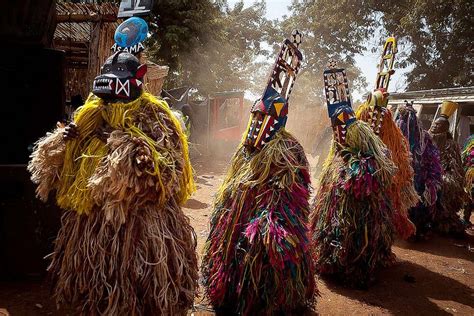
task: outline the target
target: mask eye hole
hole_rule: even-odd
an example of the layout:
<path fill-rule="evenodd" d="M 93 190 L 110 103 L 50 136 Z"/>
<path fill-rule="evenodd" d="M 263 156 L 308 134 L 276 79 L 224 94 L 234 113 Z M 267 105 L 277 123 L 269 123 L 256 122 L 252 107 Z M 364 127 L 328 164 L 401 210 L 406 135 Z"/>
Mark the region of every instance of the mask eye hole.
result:
<path fill-rule="evenodd" d="M 125 68 L 121 67 L 116 68 L 119 70 L 117 71 L 124 71 L 124 69 Z"/>
<path fill-rule="evenodd" d="M 109 72 L 110 71 L 110 67 L 106 67 L 104 68 L 103 69 L 104 72 Z"/>

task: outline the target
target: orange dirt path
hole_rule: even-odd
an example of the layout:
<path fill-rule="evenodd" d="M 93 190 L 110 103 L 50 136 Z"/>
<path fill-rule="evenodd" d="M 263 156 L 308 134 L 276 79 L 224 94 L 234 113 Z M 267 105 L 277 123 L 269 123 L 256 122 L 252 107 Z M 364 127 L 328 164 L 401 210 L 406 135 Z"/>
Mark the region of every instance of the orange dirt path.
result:
<path fill-rule="evenodd" d="M 474 315 L 474 248 L 474 240 L 458 240 L 434 235 L 430 240 L 416 243 L 398 241 L 393 248 L 398 258 L 398 265 L 381 271 L 377 276 L 377 283 L 365 291 L 350 289 L 319 279 L 318 284 L 321 295 L 317 302 L 316 311 L 307 315 L 381 315 L 385 314 L 402 315 Z M 200 255 L 209 230 L 208 225 L 213 197 L 223 179 L 228 159 L 208 159 L 206 163 L 195 161 L 197 191 L 187 203 L 184 211 L 189 216 L 198 238 L 198 250 Z M 5 308 L 13 315 L 71 315 L 70 311 L 64 309 L 57 311 L 48 289 L 42 282 L 28 282 L 0 283 L 0 309 Z M 212 315 L 202 298 L 198 297 L 196 301 L 196 310 L 189 314 L 200 315 Z"/>

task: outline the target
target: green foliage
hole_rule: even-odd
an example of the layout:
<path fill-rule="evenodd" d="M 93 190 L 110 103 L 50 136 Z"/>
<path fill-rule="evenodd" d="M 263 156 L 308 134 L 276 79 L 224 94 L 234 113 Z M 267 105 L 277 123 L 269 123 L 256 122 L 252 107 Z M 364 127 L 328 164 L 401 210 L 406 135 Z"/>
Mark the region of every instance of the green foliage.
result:
<path fill-rule="evenodd" d="M 305 103 L 320 102 L 322 95 L 322 73 L 330 57 L 340 61 L 339 65 L 347 68 L 353 88 L 365 87 L 366 83 L 359 70 L 355 66 L 354 55 L 364 49 L 363 40 L 375 26 L 373 17 L 348 1 L 336 3 L 330 6 L 324 5 L 324 1 L 293 3 L 292 8 L 292 17 L 286 17 L 281 21 L 270 21 L 265 18 L 265 1 L 261 0 L 246 8 L 241 0 L 232 9 L 225 2 L 212 2 L 207 0 L 193 1 L 157 1 L 154 11 L 158 16 L 158 24 L 152 44 L 151 58 L 170 67 L 170 73 L 165 85 L 171 87 L 190 85 L 198 88 L 202 95 L 215 91 L 236 90 L 249 90 L 257 94 L 261 92 L 268 75 L 269 68 L 282 41 L 295 27 L 304 33 L 304 40 L 301 47 L 305 57 L 301 74 L 295 89 L 296 98 Z M 344 10 L 351 14 L 340 15 Z"/>
<path fill-rule="evenodd" d="M 403 50 L 398 54 L 396 67 L 413 67 L 406 77 L 409 89 L 426 89 L 473 84 L 472 59 L 473 10 L 474 2 L 466 0 L 423 0 L 413 1 L 407 0 L 387 1 L 365 0 L 342 0 L 329 3 L 324 0 L 294 0 L 290 8 L 290 15 L 279 20 L 270 21 L 265 18 L 265 1 L 260 0 L 245 9 L 242 1 L 231 7 L 223 0 L 183 0 L 161 1 L 157 0 L 153 11 L 158 17 L 158 24 L 150 44 L 152 60 L 170 67 L 170 73 L 165 84 L 168 88 L 186 85 L 197 87 L 202 96 L 216 91 L 235 90 L 249 90 L 259 95 L 267 77 L 270 66 L 283 38 L 289 35 L 292 29 L 297 28 L 305 35 L 301 47 L 304 57 L 302 69 L 292 98 L 306 104 L 321 103 L 322 91 L 322 72 L 330 58 L 336 59 L 339 66 L 347 69 L 351 90 L 368 88 L 367 82 L 355 64 L 355 54 L 364 54 L 374 41 L 381 45 L 388 34 L 395 34 Z M 374 78 L 368 78 L 370 85 Z"/>
<path fill-rule="evenodd" d="M 316 97 L 318 87 L 322 87 L 321 73 L 325 66 L 325 62 L 331 57 L 339 61 L 339 65 L 347 69 L 352 88 L 362 88 L 367 84 L 360 75 L 360 70 L 355 67 L 354 55 L 366 51 L 369 42 L 373 43 L 374 38 L 381 46 L 389 34 L 395 35 L 402 49 L 397 57 L 396 67 L 413 69 L 406 74 L 408 90 L 441 88 L 457 86 L 469 86 L 474 84 L 473 75 L 473 48 L 472 34 L 474 34 L 474 2 L 467 0 L 455 0 L 451 1 L 439 0 L 390 0 L 386 1 L 368 0 L 343 0 L 329 3 L 323 0 L 292 1 L 291 16 L 282 24 L 283 28 L 289 29 L 296 26 L 307 36 L 302 46 L 306 59 L 302 74 L 296 89 L 303 89 Z M 318 82 L 311 91 L 312 75 Z M 380 52 L 380 45 L 374 49 Z"/>
<path fill-rule="evenodd" d="M 218 91 L 251 89 L 256 78 L 254 69 L 258 64 L 256 56 L 268 53 L 261 47 L 261 43 L 265 38 L 265 33 L 270 27 L 269 22 L 263 18 L 265 11 L 265 1 L 260 1 L 245 9 L 242 2 L 236 4 L 232 9 L 224 2 L 214 2 L 206 0 L 185 1 L 156 1 L 154 12 L 158 17 L 158 24 L 151 42 L 150 56 L 153 60 L 170 67 L 170 73 L 166 82 L 167 87 L 176 87 L 182 85 L 189 85 L 197 88 L 202 95 Z"/>
<path fill-rule="evenodd" d="M 218 21 L 221 10 L 221 4 L 203 0 L 194 1 L 192 0 L 183 0 L 161 1 L 159 0 L 155 2 L 153 11 L 158 18 L 157 27 L 152 29 L 153 35 L 148 44 L 149 50 L 149 57 L 158 63 L 166 65 L 170 67 L 170 72 L 166 81 L 166 85 L 173 87 L 192 83 L 195 75 L 193 66 L 199 66 L 206 62 L 206 52 L 211 51 L 212 45 L 215 45 L 215 38 L 218 33 Z M 212 75 L 209 69 L 206 72 L 208 76 Z"/>
<path fill-rule="evenodd" d="M 338 62 L 338 66 L 346 68 L 350 82 L 350 90 L 365 88 L 367 84 L 359 69 L 355 65 L 355 55 L 364 51 L 364 41 L 377 26 L 374 14 L 362 8 L 366 1 L 348 1 L 342 0 L 329 3 L 323 0 L 313 1 L 294 1 L 290 7 L 291 13 L 287 19 L 281 23 L 281 28 L 286 34 L 295 28 L 299 29 L 304 35 L 301 49 L 305 58 L 303 64 L 301 74 L 295 87 L 296 96 L 306 95 L 306 103 L 311 102 L 322 104 L 321 100 L 323 87 L 322 73 L 327 67 L 327 62 L 332 58 Z"/>
<path fill-rule="evenodd" d="M 403 0 L 395 1 L 374 1 L 374 8 L 383 14 L 384 27 L 388 33 L 392 33 L 410 48 L 401 61 L 400 66 L 414 66 L 413 70 L 407 74 L 408 90 L 443 88 L 457 86 L 470 86 L 474 84 L 473 71 L 473 44 L 472 37 L 474 33 L 474 2 L 469 0 L 421 0 L 415 1 Z"/>

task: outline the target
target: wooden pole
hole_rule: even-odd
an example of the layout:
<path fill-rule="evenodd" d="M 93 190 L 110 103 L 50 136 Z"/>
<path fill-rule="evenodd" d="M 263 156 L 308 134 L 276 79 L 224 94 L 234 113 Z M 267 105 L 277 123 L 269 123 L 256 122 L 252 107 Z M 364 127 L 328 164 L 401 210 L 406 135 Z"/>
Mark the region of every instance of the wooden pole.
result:
<path fill-rule="evenodd" d="M 87 82 L 88 86 L 91 86 L 94 79 L 98 73 L 98 68 L 100 67 L 99 62 L 99 56 L 100 34 L 102 23 L 98 22 L 94 23 L 91 32 L 89 51 L 89 67 L 88 71 Z"/>

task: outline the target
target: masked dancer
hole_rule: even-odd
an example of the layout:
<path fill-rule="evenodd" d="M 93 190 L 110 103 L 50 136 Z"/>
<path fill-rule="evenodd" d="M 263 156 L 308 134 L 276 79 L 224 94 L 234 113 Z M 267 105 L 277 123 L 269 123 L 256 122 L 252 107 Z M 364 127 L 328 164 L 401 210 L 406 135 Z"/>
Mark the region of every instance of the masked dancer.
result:
<path fill-rule="evenodd" d="M 143 91 L 146 68 L 135 56 L 122 49 L 107 59 L 93 83 L 92 93 L 84 104 L 74 114 L 73 121 L 66 126 L 60 126 L 37 142 L 28 167 L 34 182 L 38 184 L 37 195 L 45 201 L 50 193 L 54 193 L 58 204 L 64 211 L 49 270 L 54 284 L 54 293 L 58 304 L 73 304 L 84 314 L 131 315 L 185 315 L 193 303 L 198 276 L 195 233 L 181 207 L 194 190 L 192 171 L 188 155 L 188 144 L 181 127 L 166 103 Z M 141 30 L 143 23 L 134 18 L 126 21 L 129 30 Z"/>
<path fill-rule="evenodd" d="M 377 267 L 391 265 L 395 258 L 391 250 L 394 239 L 395 228 L 392 221 L 393 211 L 389 196 L 389 189 L 396 168 L 386 147 L 367 123 L 357 120 L 352 108 L 345 70 L 335 68 L 335 63 L 331 60 L 329 69 L 324 72 L 325 90 L 329 116 L 333 130 L 333 139 L 330 152 L 324 164 L 310 220 L 313 249 L 317 272 L 323 275 L 328 275 L 350 286 L 366 288 L 374 277 L 374 272 Z"/>
<path fill-rule="evenodd" d="M 464 204 L 468 197 L 465 191 L 465 176 L 462 161 L 460 147 L 454 139 L 450 131 L 450 124 L 449 119 L 456 111 L 458 107 L 457 103 L 449 101 L 444 101 L 439 108 L 440 115 L 431 125 L 429 132 L 440 152 L 441 162 L 443 174 L 440 196 L 437 203 L 437 209 L 435 215 L 435 227 L 440 233 L 451 234 L 457 237 L 462 237 L 464 233 L 465 228 L 458 213 L 462 209 Z"/>
<path fill-rule="evenodd" d="M 441 187 L 442 167 L 441 167 L 439 150 L 434 144 L 431 137 L 427 131 L 423 130 L 421 121 L 417 118 L 417 113 L 412 103 L 406 102 L 405 105 L 398 106 L 395 121 L 408 142 L 412 158 L 412 165 L 414 172 L 414 184 L 420 198 L 418 205 L 409 209 L 410 220 L 416 225 L 416 238 L 426 238 L 426 234 L 431 230 L 435 213 L 437 197 L 438 192 Z"/>
<path fill-rule="evenodd" d="M 315 281 L 309 250 L 307 222 L 309 209 L 310 180 L 308 163 L 302 147 L 298 142 L 285 128 L 288 111 L 288 99 L 303 57 L 297 48 L 300 41 L 300 33 L 293 32 L 293 42 L 287 39 L 283 44 L 261 99 L 257 100 L 252 108 L 249 124 L 241 144 L 232 158 L 231 166 L 214 202 L 210 232 L 205 248 L 203 263 L 203 272 L 206 295 L 217 311 L 225 314 L 260 315 L 291 314 L 312 305 L 315 292 Z"/>
<path fill-rule="evenodd" d="M 411 163 L 411 156 L 408 143 L 402 133 L 393 120 L 391 112 L 387 109 L 388 97 L 388 88 L 391 76 L 394 72 L 393 68 L 395 55 L 397 51 L 395 38 L 391 37 L 385 42 L 376 81 L 376 88 L 373 92 L 369 94 L 366 102 L 360 105 L 356 113 L 357 119 L 368 122 L 373 130 L 381 139 L 391 152 L 392 159 L 397 168 L 389 192 L 394 210 L 394 223 L 397 229 L 398 234 L 401 238 L 405 239 L 413 235 L 416 230 L 415 225 L 408 219 L 408 210 L 418 204 L 419 198 L 414 186 L 414 173 Z"/>

